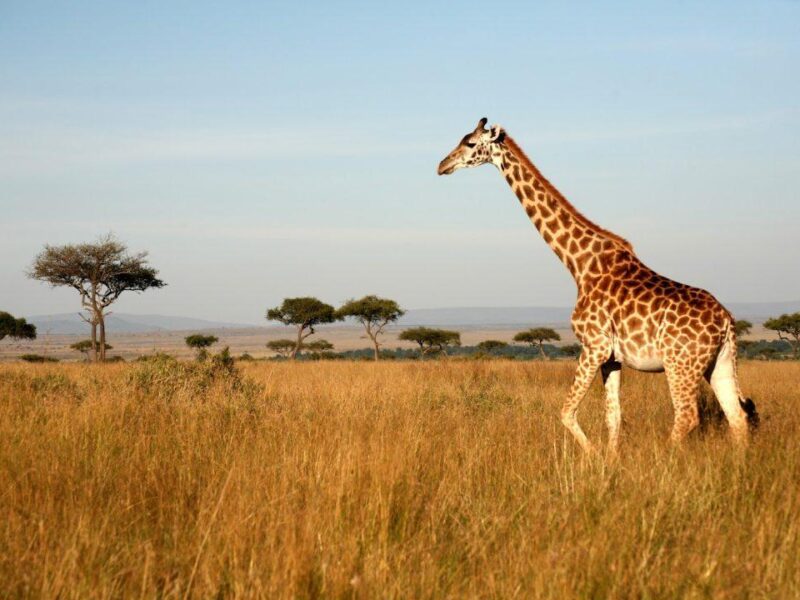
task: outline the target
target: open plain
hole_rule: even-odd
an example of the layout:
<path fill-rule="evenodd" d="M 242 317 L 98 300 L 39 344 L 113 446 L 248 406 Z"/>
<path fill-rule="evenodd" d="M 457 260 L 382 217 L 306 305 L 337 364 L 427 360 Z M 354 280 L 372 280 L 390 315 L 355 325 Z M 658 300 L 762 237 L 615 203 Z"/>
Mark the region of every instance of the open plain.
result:
<path fill-rule="evenodd" d="M 190 362 L 155 361 L 110 365 L 0 365 L 0 596 L 75 597 L 499 597 L 642 597 L 787 598 L 800 596 L 800 450 L 796 442 L 800 425 L 800 364 L 793 362 L 744 362 L 740 368 L 744 392 L 757 401 L 763 424 L 744 454 L 736 453 L 722 426 L 711 422 L 678 450 L 666 443 L 673 413 L 663 376 L 623 371 L 623 440 L 618 461 L 584 458 L 557 418 L 574 366 L 572 362 L 449 360 L 373 364 L 361 362 L 246 363 L 231 371 Z M 602 388 L 596 381 L 579 415 L 593 441 L 604 438 Z"/>

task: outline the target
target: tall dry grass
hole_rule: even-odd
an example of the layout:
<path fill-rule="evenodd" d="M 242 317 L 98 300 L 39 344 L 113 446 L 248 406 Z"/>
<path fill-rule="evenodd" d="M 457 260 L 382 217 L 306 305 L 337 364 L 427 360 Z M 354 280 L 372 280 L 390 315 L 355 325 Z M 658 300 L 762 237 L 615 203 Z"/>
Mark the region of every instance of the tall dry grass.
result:
<path fill-rule="evenodd" d="M 558 421 L 558 410 L 571 376 L 572 363 L 475 362 L 250 364 L 241 368 L 247 382 L 174 366 L 3 365 L 0 375 L 0 595 L 48 597 L 498 597 L 671 597 L 800 597 L 800 450 L 798 446 L 800 363 L 746 363 L 741 367 L 743 387 L 758 402 L 763 426 L 744 457 L 737 457 L 724 432 L 712 429 L 675 451 L 666 444 L 672 413 L 663 376 L 623 372 L 623 434 L 620 459 L 615 465 L 583 458 Z M 579 413 L 590 437 L 604 437 L 601 388 L 596 383 Z"/>

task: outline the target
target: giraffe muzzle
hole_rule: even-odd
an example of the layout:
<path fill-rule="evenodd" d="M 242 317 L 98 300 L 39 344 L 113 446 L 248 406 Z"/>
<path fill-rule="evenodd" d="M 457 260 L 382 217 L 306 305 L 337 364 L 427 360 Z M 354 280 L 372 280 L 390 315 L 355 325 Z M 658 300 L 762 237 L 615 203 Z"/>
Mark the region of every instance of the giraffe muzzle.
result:
<path fill-rule="evenodd" d="M 452 159 L 451 161 L 448 157 L 440 162 L 437 171 L 438 175 L 448 175 L 453 173 L 455 169 Z"/>

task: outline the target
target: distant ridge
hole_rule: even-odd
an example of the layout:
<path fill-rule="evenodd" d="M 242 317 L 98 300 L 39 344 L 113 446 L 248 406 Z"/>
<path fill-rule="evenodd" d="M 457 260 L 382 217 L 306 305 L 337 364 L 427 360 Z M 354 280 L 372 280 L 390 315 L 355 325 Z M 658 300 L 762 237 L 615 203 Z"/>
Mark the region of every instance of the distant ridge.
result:
<path fill-rule="evenodd" d="M 119 313 L 115 313 L 106 318 L 106 327 L 109 333 L 144 333 L 162 331 L 202 330 L 230 328 L 251 328 L 251 324 L 220 322 L 184 317 L 157 315 L 142 315 Z M 28 322 L 33 323 L 37 328 L 40 334 L 46 333 L 57 334 L 89 334 L 89 325 L 79 317 L 78 313 L 64 313 L 51 315 L 40 315 L 27 317 Z"/>
<path fill-rule="evenodd" d="M 572 307 L 452 307 L 450 308 L 410 309 L 397 323 L 397 327 L 424 326 L 457 327 L 513 327 L 537 325 L 563 327 L 569 326 Z M 143 333 L 163 331 L 196 331 L 226 329 L 251 329 L 255 327 L 266 327 L 271 325 L 265 321 L 260 324 L 223 322 L 184 317 L 153 314 L 145 315 L 114 313 L 107 320 L 108 333 Z M 785 302 L 750 303 L 724 303 L 736 318 L 749 320 L 759 324 L 769 317 L 800 311 L 800 300 Z M 40 333 L 63 334 L 88 334 L 89 326 L 75 313 L 60 314 L 25 317 L 36 326 Z"/>

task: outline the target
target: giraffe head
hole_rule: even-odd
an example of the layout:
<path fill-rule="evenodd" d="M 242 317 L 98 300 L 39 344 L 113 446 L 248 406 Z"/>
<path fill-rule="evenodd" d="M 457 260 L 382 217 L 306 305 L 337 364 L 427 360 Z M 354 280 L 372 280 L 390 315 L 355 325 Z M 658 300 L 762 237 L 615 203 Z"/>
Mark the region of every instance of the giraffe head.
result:
<path fill-rule="evenodd" d="M 485 126 L 487 122 L 487 118 L 482 118 L 475 129 L 464 136 L 454 150 L 447 155 L 440 163 L 438 169 L 438 175 L 448 175 L 462 168 L 478 166 L 492 161 L 496 154 L 496 145 L 502 142 L 505 137 L 505 132 L 500 126 L 496 125 L 487 130 Z"/>

